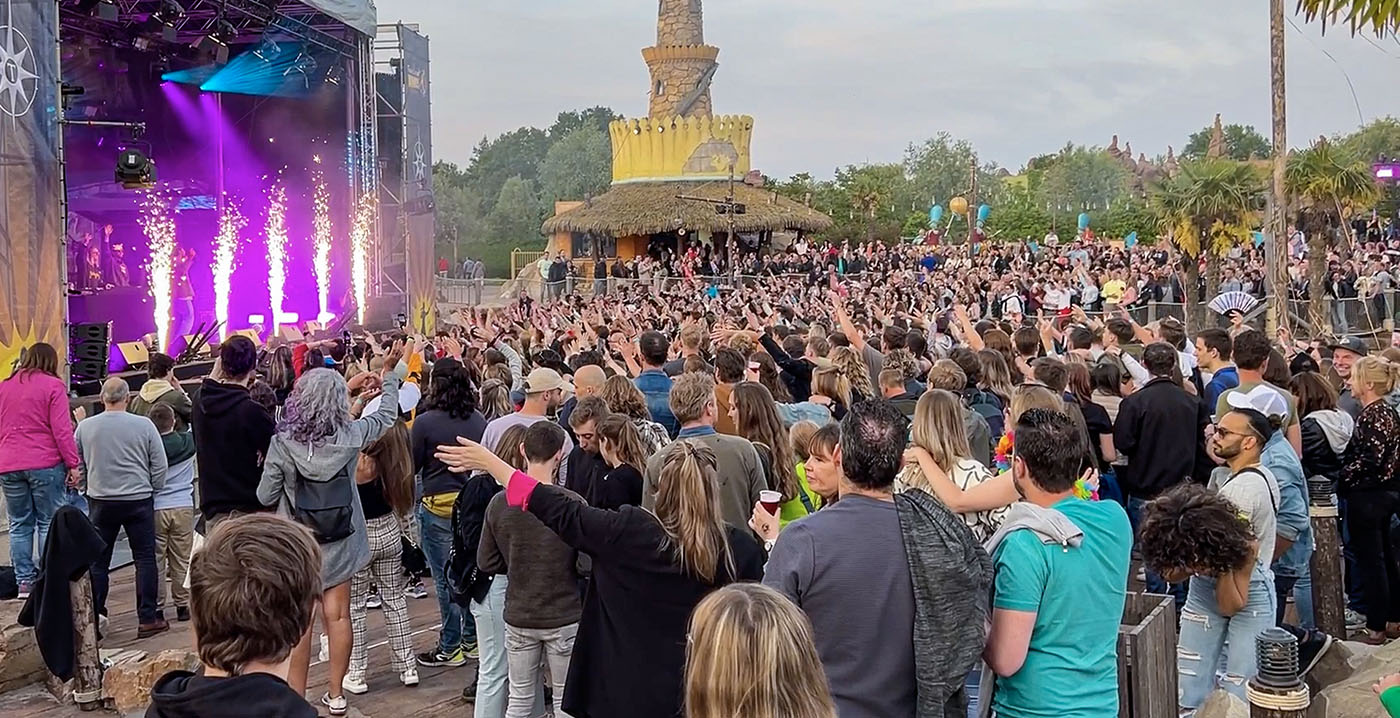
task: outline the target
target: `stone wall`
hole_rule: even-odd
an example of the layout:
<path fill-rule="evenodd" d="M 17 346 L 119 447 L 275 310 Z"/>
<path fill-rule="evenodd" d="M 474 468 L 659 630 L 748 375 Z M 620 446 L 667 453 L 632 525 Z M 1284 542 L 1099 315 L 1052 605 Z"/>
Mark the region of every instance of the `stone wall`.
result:
<path fill-rule="evenodd" d="M 704 43 L 703 30 L 703 12 L 701 0 L 659 0 L 657 45 L 700 45 Z"/>
<path fill-rule="evenodd" d="M 714 63 L 703 59 L 690 59 L 663 63 L 651 66 L 652 81 L 651 96 L 648 115 L 652 117 L 672 117 L 679 115 L 679 105 L 683 100 L 695 87 L 699 80 Z M 708 87 L 685 114 L 690 116 L 712 115 L 712 101 Z"/>

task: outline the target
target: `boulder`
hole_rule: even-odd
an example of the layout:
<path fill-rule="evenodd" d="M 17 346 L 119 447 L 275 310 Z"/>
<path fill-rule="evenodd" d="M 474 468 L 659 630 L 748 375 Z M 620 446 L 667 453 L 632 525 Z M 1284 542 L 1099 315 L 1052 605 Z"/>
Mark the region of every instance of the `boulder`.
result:
<path fill-rule="evenodd" d="M 1358 644 L 1342 644 L 1355 654 L 1349 663 L 1354 667 L 1350 675 L 1329 685 L 1315 695 L 1308 713 L 1309 718 L 1345 718 L 1382 715 L 1383 710 L 1371 687 L 1381 676 L 1396 672 L 1400 664 L 1400 642 L 1393 642 L 1367 653 L 1358 649 Z"/>
<path fill-rule="evenodd" d="M 152 655 L 144 655 L 117 662 L 106 669 L 103 676 L 103 692 L 111 707 L 123 715 L 142 710 L 149 704 L 151 689 L 156 681 L 166 673 L 175 670 L 196 671 L 200 665 L 198 655 L 192 651 L 181 649 L 171 649 Z"/>
<path fill-rule="evenodd" d="M 47 672 L 37 646 L 32 629 L 18 625 L 17 618 L 23 603 L 18 601 L 0 601 L 0 694 L 44 681 Z"/>
<path fill-rule="evenodd" d="M 1207 699 L 1197 711 L 1196 718 L 1249 718 L 1250 709 L 1247 703 L 1239 697 L 1218 688 Z"/>

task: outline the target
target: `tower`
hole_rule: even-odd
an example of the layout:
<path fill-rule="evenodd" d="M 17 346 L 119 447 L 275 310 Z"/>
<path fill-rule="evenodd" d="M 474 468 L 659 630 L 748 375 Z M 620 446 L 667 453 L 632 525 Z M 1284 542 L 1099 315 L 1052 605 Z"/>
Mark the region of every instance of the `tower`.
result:
<path fill-rule="evenodd" d="M 712 114 L 710 86 L 717 67 L 718 48 L 704 44 L 702 0 L 659 0 L 657 39 L 655 46 L 642 49 L 642 54 L 649 68 L 651 79 L 649 117 L 655 119 L 676 117 L 707 116 Z"/>

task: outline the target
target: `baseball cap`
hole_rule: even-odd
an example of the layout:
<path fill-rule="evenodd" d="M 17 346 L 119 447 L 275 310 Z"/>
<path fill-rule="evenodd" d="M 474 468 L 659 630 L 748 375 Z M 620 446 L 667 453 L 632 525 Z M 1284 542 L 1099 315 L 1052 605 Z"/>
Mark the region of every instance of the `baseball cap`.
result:
<path fill-rule="evenodd" d="M 523 390 L 528 395 L 548 392 L 558 389 L 562 389 L 568 392 L 573 392 L 572 386 L 562 378 L 557 371 L 547 368 L 538 368 L 531 371 L 524 381 Z"/>
<path fill-rule="evenodd" d="M 1227 394 L 1227 404 L 1233 408 L 1242 409 L 1252 409 L 1270 418 L 1277 418 L 1286 423 L 1289 415 L 1287 400 L 1279 392 L 1268 386 L 1260 384 L 1247 392 L 1236 391 Z"/>
<path fill-rule="evenodd" d="M 1348 351 L 1361 356 L 1366 356 L 1369 352 L 1367 346 L 1360 338 L 1350 336 L 1341 337 L 1328 345 L 1328 348 L 1334 351 L 1339 349 Z"/>
<path fill-rule="evenodd" d="M 399 390 L 398 395 L 399 413 L 404 414 L 412 412 L 417 406 L 422 396 L 421 389 L 414 383 L 404 383 Z M 371 400 L 365 407 L 362 414 L 366 416 L 374 414 L 381 407 L 382 394 Z"/>

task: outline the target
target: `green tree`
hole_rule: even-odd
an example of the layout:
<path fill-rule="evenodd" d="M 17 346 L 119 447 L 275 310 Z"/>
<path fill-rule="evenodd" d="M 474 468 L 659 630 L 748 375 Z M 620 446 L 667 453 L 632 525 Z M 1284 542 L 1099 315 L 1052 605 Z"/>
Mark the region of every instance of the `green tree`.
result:
<path fill-rule="evenodd" d="M 1364 30 L 1373 32 L 1378 36 L 1383 37 L 1400 29 L 1400 5 L 1392 0 L 1299 0 L 1298 9 L 1310 22 L 1321 18 L 1325 27 L 1329 23 L 1336 24 L 1339 18 L 1345 18 L 1353 34 Z"/>
<path fill-rule="evenodd" d="M 896 164 L 849 166 L 837 171 L 836 185 L 845 195 L 849 221 L 854 222 L 858 220 L 863 227 L 866 241 L 890 241 L 898 238 L 908 211 L 907 204 L 901 213 L 898 197 L 907 190 L 903 166 Z"/>
<path fill-rule="evenodd" d="M 1287 190 L 1299 205 L 1298 226 L 1308 240 L 1310 298 L 1308 314 L 1316 337 L 1329 333 L 1328 299 L 1322 289 L 1325 279 L 1327 249 L 1337 236 L 1348 233 L 1347 224 L 1356 212 L 1371 206 L 1380 196 L 1381 192 L 1372 174 L 1369 164 L 1345 149 L 1325 140 L 1319 140 L 1308 149 L 1293 153 L 1289 159 L 1286 175 Z"/>
<path fill-rule="evenodd" d="M 486 232 L 485 219 L 481 212 L 482 201 L 466 184 L 440 179 L 435 167 L 434 188 L 434 197 L 436 224 L 436 243 L 439 248 L 439 256 L 458 256 L 462 253 L 471 254 L 467 248 L 472 242 L 481 240 Z"/>
<path fill-rule="evenodd" d="M 523 127 L 493 139 L 483 139 L 474 150 L 472 159 L 464 173 L 466 181 L 487 204 L 480 209 L 488 215 L 493 209 L 495 200 L 508 180 L 514 176 L 531 183 L 538 181 L 539 166 L 547 153 L 550 144 L 548 136 L 542 129 Z"/>
<path fill-rule="evenodd" d="M 1400 119 L 1389 116 L 1376 119 L 1353 132 L 1335 139 L 1343 151 L 1362 161 L 1371 162 L 1382 156 L 1392 159 L 1400 159 Z"/>
<path fill-rule="evenodd" d="M 540 227 L 544 219 L 532 182 L 515 175 L 504 182 L 493 208 L 487 217 L 486 223 L 489 233 L 489 242 L 523 247 L 543 245 Z"/>
<path fill-rule="evenodd" d="M 970 190 L 971 169 L 977 154 L 969 141 L 960 139 L 956 140 L 946 131 L 920 143 L 912 144 L 905 150 L 904 173 L 907 177 L 907 197 L 898 198 L 906 208 L 911 201 L 926 212 L 932 200 L 946 206 L 949 199 L 966 193 Z M 994 207 L 1004 194 L 999 168 L 993 163 L 978 164 L 976 204 L 986 203 Z"/>
<path fill-rule="evenodd" d="M 568 111 L 559 113 L 554 123 L 546 132 L 551 141 L 558 142 L 572 132 L 585 127 L 589 127 L 599 130 L 606 138 L 610 123 L 622 117 L 609 108 L 604 106 L 597 106 L 579 111 Z"/>
<path fill-rule="evenodd" d="M 1038 203 L 1025 185 L 1008 190 L 1004 201 L 992 209 L 986 228 L 988 237 L 1002 241 L 1018 241 L 1028 239 L 1039 239 L 1048 233 L 1052 225 L 1052 217 L 1045 209 L 1043 204 Z"/>
<path fill-rule="evenodd" d="M 1205 159 L 1183 163 L 1178 174 L 1152 188 L 1149 199 L 1159 227 L 1184 257 L 1182 269 L 1189 300 L 1199 281 L 1199 260 L 1204 255 L 1207 267 L 1207 296 L 1213 296 L 1219 285 L 1220 257 L 1230 246 L 1247 242 L 1255 225 L 1265 186 L 1263 177 L 1251 164 L 1222 159 Z M 1190 328 L 1197 330 L 1206 326 L 1205 307 L 1193 301 L 1187 301 L 1187 312 Z"/>
<path fill-rule="evenodd" d="M 1042 206 L 1051 207 L 1051 211 L 1076 214 L 1082 211 L 1104 211 L 1128 196 L 1133 178 L 1131 172 L 1118 161 L 1101 149 L 1068 144 L 1051 162 L 1043 162 L 1044 170 L 1039 180 L 1035 200 Z"/>
<path fill-rule="evenodd" d="M 1260 159 L 1271 157 L 1270 141 L 1251 125 L 1229 124 L 1223 126 L 1224 157 L 1232 160 L 1243 161 L 1253 158 Z M 1181 155 L 1183 159 L 1204 159 L 1209 148 L 1213 127 L 1208 126 L 1191 135 Z"/>
<path fill-rule="evenodd" d="M 551 145 L 539 169 L 540 199 L 548 205 L 556 200 L 581 200 L 605 192 L 611 182 L 611 144 L 608 135 L 593 125 L 584 125 L 570 131 Z M 552 211 L 552 206 L 545 206 L 546 213 Z"/>

